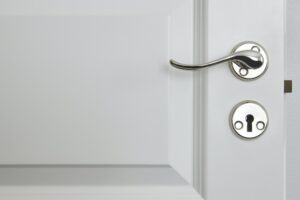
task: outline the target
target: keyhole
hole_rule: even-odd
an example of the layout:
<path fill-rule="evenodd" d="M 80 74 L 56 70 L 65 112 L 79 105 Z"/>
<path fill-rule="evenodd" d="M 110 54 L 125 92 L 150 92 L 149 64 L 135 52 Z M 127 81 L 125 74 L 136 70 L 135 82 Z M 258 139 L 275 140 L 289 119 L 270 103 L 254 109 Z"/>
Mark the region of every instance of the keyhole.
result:
<path fill-rule="evenodd" d="M 254 116 L 250 114 L 249 113 L 246 117 L 247 127 L 247 132 L 252 132 L 252 124 L 254 120 Z"/>

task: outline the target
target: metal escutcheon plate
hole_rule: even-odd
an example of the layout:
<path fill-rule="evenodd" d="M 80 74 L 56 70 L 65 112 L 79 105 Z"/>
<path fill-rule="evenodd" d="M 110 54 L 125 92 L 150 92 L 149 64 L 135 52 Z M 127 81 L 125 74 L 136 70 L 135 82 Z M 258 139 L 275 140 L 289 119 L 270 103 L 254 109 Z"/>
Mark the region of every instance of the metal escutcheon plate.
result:
<path fill-rule="evenodd" d="M 233 109 L 231 113 L 230 120 L 230 124 L 234 132 L 240 136 L 248 139 L 255 138 L 263 134 L 266 130 L 268 126 L 268 116 L 267 112 L 263 106 L 257 102 L 249 100 L 240 103 L 236 105 Z"/>
<path fill-rule="evenodd" d="M 258 78 L 263 75 L 266 71 L 268 67 L 268 61 L 269 63 L 268 56 L 265 49 L 260 45 L 255 42 L 249 41 L 246 42 L 243 42 L 237 45 L 232 51 L 232 53 L 238 52 L 240 51 L 249 50 L 258 51 L 263 57 L 264 62 L 262 66 L 260 68 L 256 69 L 248 69 L 244 67 L 243 66 L 242 64 L 235 61 L 229 61 L 229 65 L 234 75 L 238 78 L 242 80 L 253 80 Z"/>

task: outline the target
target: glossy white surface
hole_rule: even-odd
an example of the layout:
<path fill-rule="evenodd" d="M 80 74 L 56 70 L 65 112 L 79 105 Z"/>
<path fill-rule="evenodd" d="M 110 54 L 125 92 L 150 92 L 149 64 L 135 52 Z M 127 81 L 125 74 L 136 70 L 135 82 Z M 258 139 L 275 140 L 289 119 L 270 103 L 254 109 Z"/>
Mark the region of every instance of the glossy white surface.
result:
<path fill-rule="evenodd" d="M 1 121 L 0 164 L 168 164 L 172 165 L 187 178 L 191 181 L 192 147 L 192 83 L 191 74 L 183 74 L 169 69 L 168 60 L 171 55 L 192 60 L 193 22 L 193 5 L 191 0 L 173 2 L 171 7 L 165 2 L 153 1 L 143 4 L 130 0 L 125 4 L 121 1 L 116 1 L 114 5 L 109 1 L 87 2 L 81 0 L 69 7 L 67 1 L 39 2 L 32 1 L 32 7 L 22 6 L 21 1 L 0 1 L 0 22 L 2 29 L 0 33 L 1 49 L 1 61 L 0 90 L 1 94 L 0 117 Z"/>
<path fill-rule="evenodd" d="M 284 69 L 284 0 L 268 0 L 264 1 L 256 0 L 230 0 L 226 1 L 214 0 L 208 0 L 207 44 L 208 50 L 206 59 L 210 60 L 219 57 L 232 49 L 238 42 L 249 40 L 254 41 L 262 45 L 268 53 L 270 61 L 268 70 L 262 77 L 254 81 L 248 82 L 242 81 L 233 76 L 226 64 L 210 69 L 207 76 L 207 109 L 208 117 L 207 134 L 205 138 L 205 164 L 205 198 L 212 200 L 228 199 L 233 200 L 263 200 L 267 199 L 280 200 L 285 199 L 285 140 L 284 119 L 284 96 L 283 91 Z M 255 100 L 265 107 L 269 115 L 269 125 L 267 130 L 262 136 L 252 140 L 244 140 L 236 136 L 230 128 L 228 122 L 231 109 L 239 102 L 244 100 Z"/>
<path fill-rule="evenodd" d="M 284 146 L 282 96 L 283 70 L 283 0 L 265 1 L 234 0 L 224 1 L 217 0 L 201 1 L 208 4 L 205 10 L 201 24 L 195 31 L 207 37 L 193 37 L 192 16 L 193 2 L 189 0 L 143 1 L 128 0 L 78 1 L 71 4 L 68 0 L 38 1 L 2 0 L 0 4 L 0 16 L 7 24 L 8 30 L 14 30 L 5 19 L 32 18 L 50 18 L 55 29 L 60 24 L 66 25 L 50 31 L 63 31 L 69 43 L 68 51 L 58 50 L 57 53 L 69 53 L 68 65 L 60 65 L 69 70 L 75 56 L 75 61 L 93 62 L 88 59 L 92 54 L 94 59 L 107 58 L 106 66 L 115 66 L 119 68 L 101 68 L 91 65 L 87 74 L 85 83 L 91 85 L 79 85 L 73 76 L 82 77 L 83 73 L 58 73 L 60 82 L 52 81 L 68 88 L 72 88 L 71 93 L 63 94 L 63 87 L 58 90 L 62 96 L 81 97 L 76 88 L 82 88 L 82 92 L 87 95 L 82 98 L 81 107 L 74 104 L 65 104 L 79 110 L 87 111 L 92 114 L 94 121 L 86 120 L 86 124 L 92 123 L 93 127 L 85 126 L 91 131 L 85 135 L 77 134 L 74 141 L 73 131 L 78 133 L 81 123 L 61 124 L 68 131 L 63 134 L 47 134 L 48 139 L 35 133 L 32 141 L 28 141 L 27 136 L 15 132 L 24 139 L 23 143 L 9 134 L 10 140 L 1 143 L 10 151 L 0 152 L 6 164 L 15 162 L 45 164 L 61 162 L 71 164 L 107 164 L 111 163 L 120 164 L 170 164 L 173 169 L 189 183 L 193 183 L 209 200 L 262 199 L 282 200 L 284 193 L 283 158 Z M 10 186 L 4 182 L 0 190 L 0 197 L 6 199 L 112 199 L 200 199 L 190 185 L 161 185 L 157 182 L 149 187 L 139 184 L 132 186 L 114 186 L 76 187 L 68 185 L 43 187 L 36 185 L 32 187 Z M 240 41 L 251 40 L 261 43 L 267 50 L 270 56 L 271 69 L 260 79 L 251 83 L 238 80 L 231 73 L 227 64 L 209 69 L 199 82 L 193 82 L 193 74 L 168 68 L 167 59 L 172 58 L 189 63 L 193 61 L 193 39 L 197 42 L 194 61 L 205 57 L 209 60 L 224 56 Z M 271 125 L 264 136 L 251 142 L 241 140 L 232 133 L 228 121 L 230 111 L 236 103 L 249 98 L 259 101 L 270 111 Z M 100 137 L 116 139 L 110 135 L 98 134 L 87 137 L 99 125 L 96 121 L 96 114 L 103 117 L 114 116 L 104 126 L 111 125 L 112 134 L 119 136 L 130 136 L 111 142 L 120 146 L 123 151 L 119 151 L 119 147 L 103 141 L 103 146 L 98 146 Z M 97 97 L 98 93 L 89 93 L 89 89 L 103 88 L 102 93 L 127 100 L 124 107 L 119 99 L 106 100 L 103 105 L 88 97 L 92 94 Z M 27 84 L 18 83 L 18 89 L 24 87 L 32 91 L 36 90 L 28 83 L 45 81 L 23 69 L 26 76 L 19 75 Z M 122 27 L 132 27 L 127 30 L 128 38 L 118 40 L 121 36 L 113 31 L 109 32 L 100 32 L 97 26 L 102 21 L 105 28 L 123 31 Z M 71 41 L 78 33 L 67 34 L 69 28 L 85 34 L 75 43 L 87 48 L 78 50 Z M 145 70 L 152 76 L 146 76 L 140 62 L 132 62 L 141 59 L 132 56 L 136 54 L 153 64 Z M 148 98 L 153 100 L 152 108 L 138 99 L 149 102 L 144 95 L 148 93 L 142 89 L 144 82 L 148 91 L 157 94 Z M 25 60 L 29 52 L 22 46 L 19 57 L 30 63 L 38 69 L 34 59 Z M 109 72 L 114 75 L 114 80 L 111 84 L 115 90 L 110 90 L 110 86 L 93 84 L 103 80 L 109 81 Z M 18 155 L 8 144 L 26 144 Z M 139 173 L 132 172 L 132 176 L 125 178 L 128 184 L 133 180 L 139 180 Z M 113 121 L 114 117 L 128 121 L 133 120 L 132 127 L 120 120 L 116 127 Z M 81 27 L 86 27 L 96 30 L 97 35 L 87 35 Z M 107 36 L 107 40 L 103 40 L 105 47 L 90 45 L 101 41 L 98 36 Z M 109 39 L 110 34 L 125 46 L 112 45 Z M 52 54 L 45 53 L 42 48 L 36 48 L 35 53 L 45 55 L 37 58 L 42 59 Z M 70 115 L 74 122 L 85 120 L 84 116 Z M 43 38 L 43 34 L 36 37 L 25 35 L 29 42 Z M 75 16 L 85 22 L 78 27 L 71 16 Z M 31 120 L 23 112 L 21 117 L 17 115 L 19 122 Z M 4 96 L 9 103 L 13 103 L 18 107 L 11 107 L 11 110 L 24 107 Z M 144 110 L 151 122 L 145 122 L 140 118 Z M 17 84 L 1 73 L 4 83 Z M 46 97 L 41 95 L 47 91 L 40 90 L 41 93 L 32 93 L 47 102 Z M 135 35 L 137 29 L 146 35 L 146 40 L 142 40 L 139 35 Z M 65 61 L 65 55 L 53 60 L 57 63 Z M 205 130 L 206 135 L 198 136 L 197 129 Z M 95 107 L 108 112 L 93 113 Z M 36 29 L 45 34 L 50 34 L 37 25 Z M 31 33 L 32 29 L 25 27 L 21 32 Z M 47 123 L 46 119 L 35 116 L 36 120 Z M 130 72 L 123 68 L 124 61 L 131 61 L 126 67 Z M 20 72 L 12 68 L 2 68 L 11 72 Z M 38 106 L 31 102 L 25 98 L 27 105 Z M 107 47 L 114 56 L 105 54 Z M 104 54 L 92 50 L 99 47 Z M 56 106 L 48 112 L 61 110 Z M 36 47 L 40 47 L 44 43 L 35 42 Z M 12 55 L 7 55 L 4 59 L 16 58 Z M 110 19 L 114 26 L 110 26 L 109 22 L 102 19 Z M 151 37 L 152 32 L 160 43 L 156 45 L 156 38 Z M 142 42 L 145 46 L 134 43 L 135 40 Z M 19 127 L 10 126 L 15 130 L 24 130 Z M 126 107 L 136 102 L 137 107 Z M 64 47 L 64 42 L 57 42 L 59 46 Z M 52 42 L 40 40 L 51 46 Z M 193 124 L 193 117 L 200 120 Z M 85 56 L 83 60 L 78 58 L 81 54 Z M 69 98 L 77 102 L 80 98 Z M 149 127 L 143 123 L 154 123 Z M 122 62 L 118 60 L 121 51 Z M 131 97 L 123 91 L 130 91 Z M 99 70 L 106 73 L 93 73 Z M 90 47 L 84 41 L 89 40 Z M 168 107 L 160 110 L 164 104 Z M 130 80 L 121 75 L 128 75 Z M 199 85 L 207 90 L 200 90 Z M 10 59 L 12 63 L 19 60 Z M 36 108 L 35 113 L 42 112 Z M 33 169 L 32 173 L 41 171 Z M 110 61 L 119 65 L 111 65 Z M 64 82 L 65 78 L 72 82 Z M 133 125 L 140 128 L 134 130 Z M 35 84 L 38 89 L 42 86 Z M 144 26 L 145 19 L 148 26 Z M 77 83 L 77 87 L 70 83 Z M 67 119 L 60 115 L 60 119 Z M 149 157 L 144 156 L 145 151 Z M 68 23 L 63 23 L 68 18 Z M 150 172 L 155 174 L 155 169 Z M 59 72 L 60 68 L 54 68 Z M 133 47 L 133 52 L 129 51 Z"/>
<path fill-rule="evenodd" d="M 25 16 L 19 17 L 1 16 L 0 24 L 3 29 L 0 34 L 1 46 L 1 70 L 0 74 L 1 112 L 0 116 L 1 120 L 0 160 L 2 164 L 17 164 L 22 163 L 33 164 L 66 163 L 81 164 L 86 163 L 109 164 L 166 164 L 168 160 L 167 152 L 168 136 L 168 70 L 167 66 L 168 52 L 168 17 L 141 17 L 120 16 L 100 17 L 57 17 Z"/>
<path fill-rule="evenodd" d="M 193 141 L 193 82 L 192 73 L 184 73 L 169 68 L 168 59 L 173 57 L 193 62 L 193 0 L 142 1 L 129 0 L 73 1 L 64 0 L 56 1 L 14 0 L 10 1 L 2 0 L 0 4 L 0 23 L 2 28 L 0 32 L 1 73 L 0 78 L 1 104 L 0 121 L 0 175 L 1 179 L 0 198 L 11 199 L 126 199 L 201 199 L 192 187 Z"/>

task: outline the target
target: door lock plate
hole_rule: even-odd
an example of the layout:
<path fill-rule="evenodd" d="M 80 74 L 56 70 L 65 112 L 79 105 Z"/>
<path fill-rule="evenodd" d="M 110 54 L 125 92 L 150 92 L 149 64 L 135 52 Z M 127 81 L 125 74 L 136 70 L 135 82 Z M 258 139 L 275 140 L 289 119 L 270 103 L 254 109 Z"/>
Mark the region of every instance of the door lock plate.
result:
<path fill-rule="evenodd" d="M 257 68 L 258 69 L 253 69 L 245 67 L 242 63 L 237 60 L 238 61 L 231 61 L 230 60 L 229 65 L 233 74 L 238 78 L 242 80 L 253 80 L 258 78 L 263 75 L 266 71 L 268 67 L 268 56 L 266 50 L 259 44 L 255 42 L 249 41 L 245 42 L 243 42 L 237 45 L 232 51 L 232 53 L 235 53 L 248 50 L 253 51 L 260 53 L 263 59 L 263 63 L 262 63 L 261 67 Z"/>
<path fill-rule="evenodd" d="M 248 100 L 240 103 L 235 106 L 231 112 L 230 121 L 231 126 L 235 133 L 244 138 L 251 139 L 251 138 L 255 138 L 263 134 L 266 130 L 268 126 L 268 115 L 264 107 L 255 101 Z"/>

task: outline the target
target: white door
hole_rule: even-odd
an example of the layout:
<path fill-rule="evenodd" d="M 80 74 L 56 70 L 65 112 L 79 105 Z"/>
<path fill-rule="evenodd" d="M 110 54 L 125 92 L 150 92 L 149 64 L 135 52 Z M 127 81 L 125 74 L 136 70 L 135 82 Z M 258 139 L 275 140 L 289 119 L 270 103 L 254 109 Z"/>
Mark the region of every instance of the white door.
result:
<path fill-rule="evenodd" d="M 138 1 L 134 0 L 59 0 L 48 1 L 44 0 L 0 0 L 0 199 L 156 199 L 261 200 L 265 199 L 280 200 L 285 199 L 284 158 L 285 146 L 283 96 L 284 64 L 284 0 L 261 1 L 257 0 L 151 0 Z M 172 59 L 188 64 L 199 64 L 218 59 L 229 54 L 237 44 L 252 41 L 261 45 L 262 49 L 251 48 L 243 52 L 261 64 L 255 69 L 249 68 L 245 55 L 235 54 L 235 58 L 203 69 L 188 71 L 174 68 L 168 61 Z M 261 128 L 255 112 L 251 123 L 240 118 L 244 132 L 251 138 L 245 139 L 235 131 L 237 119 L 231 120 L 235 106 L 245 101 L 256 102 L 266 110 L 268 120 Z M 258 72 L 262 74 L 257 79 L 245 80 L 247 76 Z M 235 74 L 230 69 L 229 64 L 243 67 Z M 254 137 L 256 129 L 261 129 L 261 135 Z"/>

